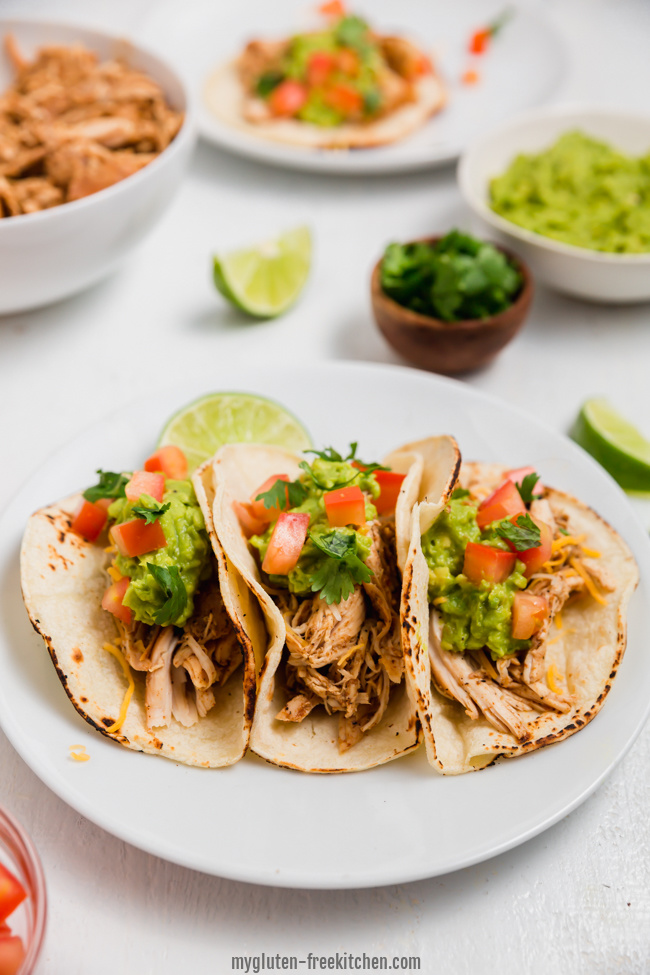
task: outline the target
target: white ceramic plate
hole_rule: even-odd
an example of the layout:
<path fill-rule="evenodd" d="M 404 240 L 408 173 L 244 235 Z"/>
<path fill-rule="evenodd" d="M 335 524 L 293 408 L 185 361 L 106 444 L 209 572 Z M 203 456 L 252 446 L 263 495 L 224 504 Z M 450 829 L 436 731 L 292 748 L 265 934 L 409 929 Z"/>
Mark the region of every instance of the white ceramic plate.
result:
<path fill-rule="evenodd" d="M 43 782 L 79 812 L 122 839 L 171 861 L 221 876 L 272 885 L 323 888 L 360 887 L 407 881 L 441 874 L 493 856 L 540 832 L 582 803 L 620 759 L 640 729 L 650 702 L 649 610 L 650 604 L 650 545 L 623 493 L 580 448 L 527 416 L 460 383 L 397 367 L 337 363 L 261 372 L 237 368 L 120 410 L 53 454 L 24 487 L 0 520 L 0 723 L 17 750 Z M 363 773 L 315 777 L 274 767 L 250 755 L 230 769 L 205 771 L 129 751 L 91 730 L 70 705 L 41 640 L 31 629 L 20 598 L 18 554 L 22 529 L 31 511 L 91 482 L 96 468 L 121 469 L 137 465 L 150 450 L 165 419 L 176 408 L 202 392 L 221 388 L 250 390 L 276 398 L 303 419 L 317 444 L 342 446 L 357 438 L 364 457 L 379 456 L 402 442 L 434 433 L 454 432 L 466 458 L 487 459 L 516 467 L 534 463 L 544 481 L 575 493 L 606 517 L 632 546 L 641 570 L 641 584 L 630 605 L 629 646 L 604 710 L 583 731 L 564 742 L 472 774 L 445 779 L 429 769 L 422 749 L 409 757 Z M 70 745 L 84 744 L 92 760 L 80 765 L 69 758 Z"/>
<path fill-rule="evenodd" d="M 231 127 L 217 119 L 206 106 L 202 93 L 207 79 L 216 66 L 232 60 L 252 37 L 281 38 L 322 23 L 313 13 L 317 4 L 306 0 L 240 0 L 235 4 L 216 4 L 211 0 L 195 0 L 184 7 L 181 27 L 176 0 L 158 3 L 143 25 L 139 36 L 166 56 L 184 75 L 197 101 L 200 132 L 205 139 L 222 148 L 262 161 L 292 168 L 349 174 L 392 173 L 426 168 L 454 160 L 471 140 L 518 111 L 540 104 L 550 96 L 564 76 L 565 60 L 563 45 L 552 27 L 536 12 L 521 6 L 485 55 L 473 61 L 480 75 L 480 84 L 466 87 L 459 80 L 470 63 L 467 45 L 472 32 L 493 21 L 504 9 L 504 0 L 427 0 L 399 0 L 362 0 L 350 6 L 381 30 L 410 36 L 431 54 L 448 89 L 448 106 L 414 135 L 392 146 L 350 151 L 311 150 L 268 141 Z"/>

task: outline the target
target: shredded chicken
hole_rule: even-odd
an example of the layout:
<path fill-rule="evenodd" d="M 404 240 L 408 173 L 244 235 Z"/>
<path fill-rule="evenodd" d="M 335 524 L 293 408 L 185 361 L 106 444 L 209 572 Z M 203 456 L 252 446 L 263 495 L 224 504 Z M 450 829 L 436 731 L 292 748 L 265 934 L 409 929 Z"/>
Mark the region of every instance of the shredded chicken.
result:
<path fill-rule="evenodd" d="M 441 641 L 441 623 L 438 612 L 432 608 L 429 641 L 429 655 L 433 683 L 443 695 L 461 704 L 469 718 L 476 720 L 482 714 L 498 731 L 510 733 L 521 742 L 529 737 L 526 721 L 521 712 L 554 710 L 568 714 L 573 705 L 570 695 L 550 688 L 547 682 L 548 668 L 546 656 L 549 645 L 548 636 L 551 625 L 571 597 L 586 591 L 588 586 L 580 567 L 604 592 L 612 592 L 617 586 L 608 569 L 597 562 L 598 554 L 582 547 L 583 536 L 575 537 L 569 529 L 568 518 L 564 513 L 555 514 L 547 498 L 533 499 L 530 508 L 531 515 L 551 526 L 554 536 L 554 553 L 548 563 L 532 577 L 526 591 L 547 599 L 548 611 L 541 626 L 532 638 L 528 650 L 492 661 L 487 650 L 459 652 L 442 650 Z M 491 492 L 491 486 L 480 482 L 480 472 L 470 476 L 468 486 L 474 498 L 480 498 Z"/>
<path fill-rule="evenodd" d="M 286 592 L 277 595 L 276 599 L 285 619 L 287 632 L 286 686 L 290 696 L 286 705 L 276 716 L 278 720 L 300 722 L 318 705 L 323 705 L 328 713 L 339 712 L 339 748 L 342 753 L 358 742 L 364 733 L 380 721 L 388 705 L 391 685 L 402 681 L 403 673 L 399 618 L 400 583 L 397 575 L 394 524 L 377 522 L 368 526 L 372 544 L 366 564 L 374 572 L 371 581 L 355 588 L 349 599 L 331 607 L 318 595 L 302 597 Z"/>
<path fill-rule="evenodd" d="M 169 107 L 159 84 L 120 60 L 99 63 L 95 54 L 81 46 L 49 46 L 40 49 L 31 64 L 22 57 L 12 35 L 5 36 L 5 52 L 17 74 L 13 83 L 0 97 L 0 218 L 35 212 L 81 198 L 114 184 L 144 167 L 162 152 L 179 131 L 183 116 Z"/>
<path fill-rule="evenodd" d="M 194 612 L 182 630 L 169 626 L 151 626 L 135 621 L 128 626 L 118 622 L 125 657 L 133 670 L 147 672 L 145 702 L 148 728 L 168 726 L 172 717 L 185 726 L 192 726 L 215 705 L 214 688 L 225 684 L 241 663 L 241 650 L 234 628 L 225 608 L 217 582 L 214 578 L 196 596 Z"/>

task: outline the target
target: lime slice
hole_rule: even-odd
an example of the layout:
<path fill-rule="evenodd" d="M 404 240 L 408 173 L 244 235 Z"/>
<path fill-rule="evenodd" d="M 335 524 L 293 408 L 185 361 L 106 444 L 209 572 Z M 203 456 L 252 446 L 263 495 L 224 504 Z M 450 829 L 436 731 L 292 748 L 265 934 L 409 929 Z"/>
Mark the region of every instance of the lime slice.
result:
<path fill-rule="evenodd" d="M 243 442 L 272 444 L 292 450 L 300 451 L 313 445 L 309 434 L 299 421 L 282 406 L 270 399 L 245 393 L 225 392 L 205 395 L 181 409 L 170 418 L 159 437 L 158 446 L 173 444 L 182 449 L 186 456 L 190 470 L 193 470 L 225 444 Z"/>
<path fill-rule="evenodd" d="M 302 290 L 310 270 L 312 246 L 309 228 L 302 226 L 289 231 L 275 240 L 269 241 L 252 248 L 214 256 L 214 281 L 217 288 L 225 298 L 246 312 L 256 317 L 269 318 L 279 316 L 292 305 Z"/>
<path fill-rule="evenodd" d="M 570 432 L 571 437 L 593 456 L 612 476 L 624 489 L 645 492 L 650 491 L 650 444 L 635 427 L 617 413 L 606 399 L 591 399 L 584 404 Z"/>

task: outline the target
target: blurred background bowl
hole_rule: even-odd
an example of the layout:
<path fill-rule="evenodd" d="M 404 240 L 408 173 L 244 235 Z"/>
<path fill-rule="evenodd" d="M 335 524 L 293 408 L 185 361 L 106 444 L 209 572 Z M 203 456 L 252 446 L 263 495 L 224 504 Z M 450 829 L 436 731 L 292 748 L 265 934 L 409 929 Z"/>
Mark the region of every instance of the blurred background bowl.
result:
<path fill-rule="evenodd" d="M 505 247 L 495 244 L 519 270 L 523 280 L 521 289 L 515 301 L 503 311 L 489 318 L 450 322 L 415 312 L 397 302 L 387 295 L 381 285 L 381 258 L 375 266 L 371 278 L 371 300 L 373 313 L 378 327 L 391 346 L 413 365 L 441 374 L 452 375 L 469 372 L 485 366 L 508 344 L 521 328 L 528 314 L 534 292 L 533 278 L 525 263 Z M 440 240 L 440 235 L 419 242 L 433 244 Z"/>
<path fill-rule="evenodd" d="M 45 934 L 47 915 L 47 897 L 44 873 L 39 856 L 30 838 L 22 827 L 7 811 L 0 807 L 0 862 L 18 878 L 28 894 L 28 898 L 8 919 L 8 923 L 14 933 L 22 937 L 26 953 L 25 959 L 19 975 L 30 975 L 34 970 L 41 952 Z"/>
<path fill-rule="evenodd" d="M 650 151 L 650 116 L 627 113 L 616 109 L 560 107 L 535 111 L 519 117 L 500 127 L 471 146 L 460 159 L 458 177 L 461 193 L 476 218 L 476 230 L 516 249 L 529 264 L 534 275 L 549 286 L 570 295 L 600 302 L 634 302 L 650 300 L 650 254 L 621 254 L 600 252 L 563 243 L 522 228 L 494 212 L 489 206 L 489 185 L 492 178 L 503 173 L 518 153 L 535 153 L 551 147 L 563 133 L 575 130 L 607 142 L 627 155 L 640 156 Z"/>
<path fill-rule="evenodd" d="M 172 107 L 185 113 L 185 119 L 176 137 L 158 157 L 138 172 L 109 187 L 87 197 L 39 212 L 0 219 L 0 314 L 27 310 L 67 297 L 93 284 L 110 273 L 130 252 L 159 219 L 173 197 L 190 157 L 195 138 L 193 117 L 185 86 L 175 71 L 158 57 L 130 42 L 99 31 L 53 23 L 2 19 L 0 23 L 0 40 L 12 33 L 20 51 L 30 59 L 39 47 L 49 44 L 65 45 L 82 44 L 98 54 L 100 60 L 121 56 L 132 66 L 144 72 L 160 85 Z M 14 73 L 3 51 L 0 55 L 0 94 L 12 83 Z"/>

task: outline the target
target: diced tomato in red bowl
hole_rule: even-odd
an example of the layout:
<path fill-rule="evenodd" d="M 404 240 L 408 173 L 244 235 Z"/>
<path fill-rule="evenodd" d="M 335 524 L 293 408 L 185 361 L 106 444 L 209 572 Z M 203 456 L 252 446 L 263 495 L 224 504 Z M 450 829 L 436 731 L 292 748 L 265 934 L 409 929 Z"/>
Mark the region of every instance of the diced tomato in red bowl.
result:
<path fill-rule="evenodd" d="M 39 856 L 30 838 L 24 829 L 7 811 L 0 807 L 0 919 L 0 975 L 30 975 L 35 969 L 41 952 L 45 934 L 47 915 L 47 898 L 44 874 Z"/>

